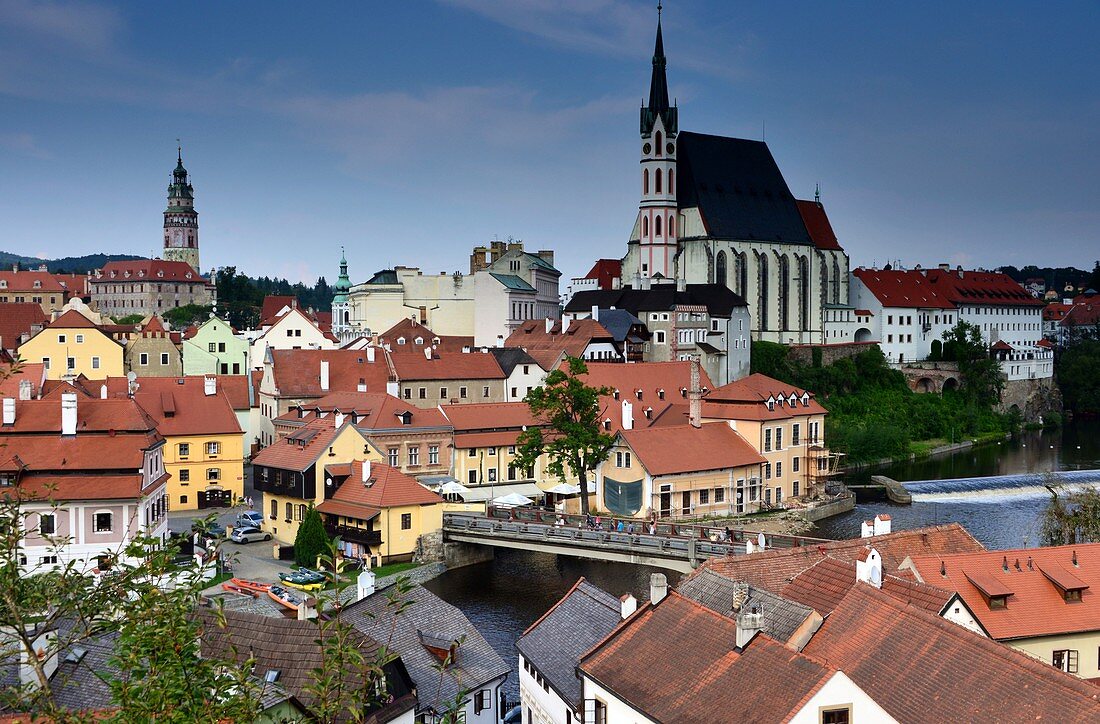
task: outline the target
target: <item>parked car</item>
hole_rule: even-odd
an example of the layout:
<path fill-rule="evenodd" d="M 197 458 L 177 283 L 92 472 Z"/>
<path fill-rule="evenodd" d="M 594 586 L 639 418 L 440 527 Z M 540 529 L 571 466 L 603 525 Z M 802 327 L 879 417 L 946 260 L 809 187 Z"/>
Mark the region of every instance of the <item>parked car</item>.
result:
<path fill-rule="evenodd" d="M 229 537 L 231 541 L 241 544 L 250 543 L 256 541 L 266 541 L 271 540 L 271 535 L 255 527 L 249 526 L 235 528 Z"/>
<path fill-rule="evenodd" d="M 202 532 L 205 538 L 220 538 L 225 536 L 226 532 L 225 526 L 222 525 L 215 520 L 208 520 L 197 518 L 192 521 L 192 532 Z"/>
<path fill-rule="evenodd" d="M 261 527 L 264 519 L 263 515 L 257 511 L 251 510 L 239 513 L 236 518 L 235 527 Z"/>

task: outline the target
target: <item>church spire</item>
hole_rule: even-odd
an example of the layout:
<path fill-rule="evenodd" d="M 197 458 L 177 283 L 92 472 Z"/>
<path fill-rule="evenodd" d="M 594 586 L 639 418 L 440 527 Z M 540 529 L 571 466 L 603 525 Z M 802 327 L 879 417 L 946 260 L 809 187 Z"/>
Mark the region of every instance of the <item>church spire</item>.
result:
<path fill-rule="evenodd" d="M 666 72 L 667 61 L 664 53 L 661 14 L 662 6 L 658 3 L 658 21 L 654 53 L 652 59 L 651 81 L 648 101 L 648 105 L 641 109 L 641 131 L 643 135 L 647 135 L 652 131 L 655 120 L 660 117 L 664 123 L 666 131 L 675 134 L 677 130 L 677 115 L 676 108 L 670 105 Z"/>

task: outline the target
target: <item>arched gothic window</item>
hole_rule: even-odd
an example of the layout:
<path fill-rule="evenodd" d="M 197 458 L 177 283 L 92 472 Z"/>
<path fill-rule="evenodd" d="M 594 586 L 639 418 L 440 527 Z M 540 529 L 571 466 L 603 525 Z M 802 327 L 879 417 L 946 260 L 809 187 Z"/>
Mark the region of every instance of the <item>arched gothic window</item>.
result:
<path fill-rule="evenodd" d="M 727 259 L 725 251 L 719 251 L 716 258 L 715 273 L 715 284 L 727 285 Z"/>
<path fill-rule="evenodd" d="M 662 216 L 659 215 L 654 218 L 654 235 L 658 237 L 662 236 Z"/>
<path fill-rule="evenodd" d="M 642 238 L 648 238 L 649 234 L 649 220 L 648 216 L 643 216 L 642 223 Z"/>
<path fill-rule="evenodd" d="M 674 169 L 669 169 L 668 174 L 668 189 L 670 194 L 676 194 L 675 179 L 675 173 Z"/>
<path fill-rule="evenodd" d="M 655 193 L 660 194 L 662 193 L 662 170 L 658 168 L 655 172 Z"/>
<path fill-rule="evenodd" d="M 840 275 L 840 269 L 838 261 L 834 258 L 833 262 L 832 281 L 832 301 L 835 305 L 840 303 L 840 286 L 841 282 Z"/>
<path fill-rule="evenodd" d="M 769 270 L 768 257 L 765 255 L 761 255 L 758 260 L 758 277 L 757 281 L 758 293 L 758 323 L 760 331 L 766 331 L 769 327 L 768 313 L 769 311 Z"/>
<path fill-rule="evenodd" d="M 658 157 L 662 156 L 663 152 L 663 138 L 662 134 L 659 130 L 655 136 L 655 155 Z"/>
<path fill-rule="evenodd" d="M 669 238 L 673 238 L 675 235 L 675 218 L 672 214 L 668 217 L 667 228 L 667 234 Z"/>
<path fill-rule="evenodd" d="M 649 170 L 646 168 L 643 172 L 643 194 L 649 194 Z"/>

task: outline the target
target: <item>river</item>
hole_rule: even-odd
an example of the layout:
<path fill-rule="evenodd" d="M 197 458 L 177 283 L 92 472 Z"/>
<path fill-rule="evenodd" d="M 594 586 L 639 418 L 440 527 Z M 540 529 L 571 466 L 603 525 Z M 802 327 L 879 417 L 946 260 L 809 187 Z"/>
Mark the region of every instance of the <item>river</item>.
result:
<path fill-rule="evenodd" d="M 961 523 L 988 548 L 1032 547 L 1038 545 L 1038 523 L 1040 515 L 1049 500 L 1049 494 L 1044 487 L 1044 473 L 1054 472 L 1059 481 L 1070 487 L 1081 485 L 1100 485 L 1100 472 L 1087 472 L 1100 470 L 1100 420 L 1079 420 L 1057 430 L 1025 432 L 1013 440 L 979 447 L 936 458 L 905 462 L 849 475 L 846 482 L 865 483 L 871 474 L 881 474 L 905 483 L 915 500 L 911 506 L 898 506 L 885 501 L 860 501 L 852 512 L 824 520 L 818 524 L 816 534 L 822 537 L 838 539 L 858 536 L 861 522 L 881 513 L 891 514 L 895 530 L 953 522 Z M 975 479 L 998 476 L 991 480 Z"/>
<path fill-rule="evenodd" d="M 963 451 L 939 458 L 898 464 L 872 471 L 903 481 L 930 481 L 923 490 L 913 486 L 914 504 L 900 507 L 886 502 L 860 502 L 853 512 L 820 522 L 816 535 L 831 538 L 858 537 L 860 522 L 884 511 L 892 515 L 895 530 L 956 521 L 964 524 L 986 547 L 999 548 L 1037 545 L 1037 519 L 1049 496 L 1038 479 L 1019 479 L 1020 474 L 1100 469 L 1100 421 L 1081 421 L 1056 431 L 1022 433 L 1019 439 Z M 494 648 L 514 669 L 504 687 L 510 699 L 519 698 L 514 641 L 582 576 L 615 596 L 632 591 L 641 601 L 648 598 L 649 574 L 659 569 L 502 549 L 497 549 L 495 560 L 446 572 L 424 585 L 463 611 Z M 1014 476 L 996 482 L 997 488 L 986 487 L 971 479 L 986 476 Z M 848 477 L 851 483 L 865 481 L 873 472 L 865 471 Z M 674 585 L 680 576 L 674 572 L 663 571 Z"/>

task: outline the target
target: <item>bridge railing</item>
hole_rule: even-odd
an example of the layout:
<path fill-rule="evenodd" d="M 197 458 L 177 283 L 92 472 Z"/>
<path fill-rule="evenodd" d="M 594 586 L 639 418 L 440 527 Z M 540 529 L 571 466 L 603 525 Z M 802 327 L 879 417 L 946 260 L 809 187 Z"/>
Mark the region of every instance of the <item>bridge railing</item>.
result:
<path fill-rule="evenodd" d="M 757 541 L 762 532 L 745 529 L 730 529 L 723 525 L 710 525 L 699 523 L 680 523 L 669 521 L 643 521 L 605 516 L 589 516 L 559 513 L 549 509 L 532 506 L 508 507 L 488 505 L 485 517 L 491 519 L 537 523 L 573 529 L 589 529 L 598 522 L 598 530 L 606 532 L 630 533 L 632 527 L 634 535 L 645 535 L 678 539 L 693 539 L 702 543 L 708 541 L 717 543 L 728 529 L 732 543 L 743 543 L 748 540 Z M 827 539 L 774 533 L 764 533 L 768 547 L 779 547 L 786 548 L 827 543 Z M 624 530 L 618 528 L 620 521 Z"/>

